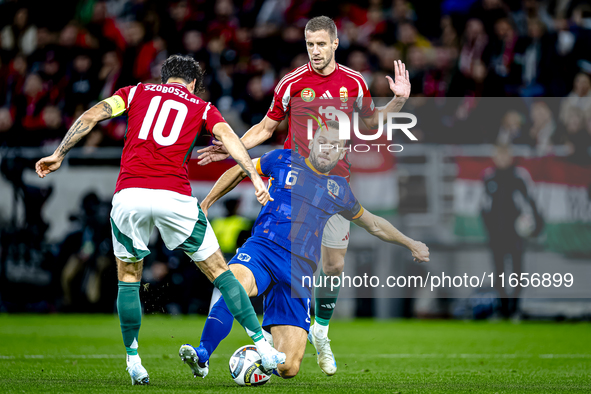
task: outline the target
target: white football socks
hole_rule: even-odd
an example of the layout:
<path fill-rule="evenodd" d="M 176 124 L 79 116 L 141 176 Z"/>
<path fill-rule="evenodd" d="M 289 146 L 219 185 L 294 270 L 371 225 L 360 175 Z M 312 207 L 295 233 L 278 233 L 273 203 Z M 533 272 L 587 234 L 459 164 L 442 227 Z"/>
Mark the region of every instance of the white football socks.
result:
<path fill-rule="evenodd" d="M 314 335 L 319 338 L 323 338 L 327 337 L 328 333 L 329 326 L 325 326 L 315 323 L 314 326 Z"/>
<path fill-rule="evenodd" d="M 259 354 L 262 354 L 270 352 L 272 348 L 269 342 L 263 337 L 263 338 L 258 341 L 255 342 L 255 345 Z"/>
<path fill-rule="evenodd" d="M 139 355 L 127 355 L 127 365 L 128 367 L 136 363 L 141 363 L 141 359 L 140 359 Z"/>
<path fill-rule="evenodd" d="M 274 343 L 273 338 L 271 333 L 263 329 L 263 331 L 262 331 L 265 338 L 269 343 L 272 347 L 274 347 Z"/>

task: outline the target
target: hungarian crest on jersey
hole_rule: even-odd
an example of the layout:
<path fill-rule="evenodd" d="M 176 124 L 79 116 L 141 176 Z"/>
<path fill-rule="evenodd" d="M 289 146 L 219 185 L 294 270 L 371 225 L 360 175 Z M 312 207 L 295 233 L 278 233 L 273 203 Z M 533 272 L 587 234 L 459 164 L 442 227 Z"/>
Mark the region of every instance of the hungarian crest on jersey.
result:
<path fill-rule="evenodd" d="M 340 89 L 340 100 L 343 102 L 347 102 L 348 98 L 348 91 L 346 87 L 344 86 L 343 85 Z"/>
<path fill-rule="evenodd" d="M 314 100 L 315 97 L 315 93 L 313 89 L 309 88 L 306 88 L 302 90 L 301 95 L 302 100 L 306 102 L 310 102 Z"/>

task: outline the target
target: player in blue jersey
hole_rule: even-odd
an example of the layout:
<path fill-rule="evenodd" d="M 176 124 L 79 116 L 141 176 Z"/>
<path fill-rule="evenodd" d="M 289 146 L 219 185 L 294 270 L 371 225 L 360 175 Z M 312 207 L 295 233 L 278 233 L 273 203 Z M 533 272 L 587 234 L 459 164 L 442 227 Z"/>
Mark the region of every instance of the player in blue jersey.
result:
<path fill-rule="evenodd" d="M 263 327 L 272 334 L 269 338 L 277 350 L 286 353 L 286 362 L 277 366 L 277 373 L 284 378 L 294 377 L 298 372 L 304 353 L 310 325 L 310 282 L 302 278 L 312 278 L 321 256 L 321 244 L 324 227 L 329 218 L 337 213 L 365 229 L 371 234 L 385 241 L 407 247 L 416 261 L 429 261 L 429 252 L 427 246 L 404 235 L 383 218 L 373 215 L 362 207 L 353 194 L 345 178 L 327 175 L 344 155 L 345 140 L 339 140 L 339 129 L 337 121 L 329 121 L 319 128 L 310 144 L 311 153 L 307 159 L 289 149 L 280 149 L 269 152 L 254 162 L 259 174 L 270 178 L 269 192 L 274 199 L 263 207 L 256 220 L 251 236 L 229 263 L 231 270 L 251 297 L 264 294 L 264 312 Z M 232 326 L 233 318 L 222 298 L 216 300 L 211 309 L 202 334 L 200 346 L 183 345 L 179 352 L 180 356 L 190 367 L 195 376 L 205 377 L 208 372 L 208 360 L 220 341 L 228 335 Z M 231 190 L 247 176 L 240 167 L 236 166 L 223 174 L 200 206 L 205 212 L 216 201 Z"/>

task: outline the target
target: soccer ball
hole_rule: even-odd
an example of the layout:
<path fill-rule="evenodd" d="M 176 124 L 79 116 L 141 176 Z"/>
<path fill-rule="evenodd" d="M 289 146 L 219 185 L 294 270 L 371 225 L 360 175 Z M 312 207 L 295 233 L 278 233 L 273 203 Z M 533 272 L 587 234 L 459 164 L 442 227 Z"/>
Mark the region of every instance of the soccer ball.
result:
<path fill-rule="evenodd" d="M 237 349 L 230 359 L 229 364 L 230 373 L 234 381 L 241 386 L 257 386 L 262 385 L 269 381 L 271 377 L 271 374 L 265 373 L 261 363 L 261 358 L 254 345 L 246 345 Z"/>

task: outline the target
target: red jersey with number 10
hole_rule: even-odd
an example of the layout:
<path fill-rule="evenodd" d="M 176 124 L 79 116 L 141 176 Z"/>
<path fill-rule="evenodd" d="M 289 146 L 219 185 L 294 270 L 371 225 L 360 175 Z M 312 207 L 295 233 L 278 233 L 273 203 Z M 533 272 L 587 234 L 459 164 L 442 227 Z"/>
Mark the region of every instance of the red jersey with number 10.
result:
<path fill-rule="evenodd" d="M 140 84 L 122 88 L 114 93 L 123 99 L 128 117 L 128 127 L 126 133 L 120 171 L 115 192 L 128 188 L 164 189 L 191 196 L 191 190 L 188 174 L 188 161 L 197 138 L 203 129 L 211 133 L 216 124 L 225 121 L 215 106 L 194 95 L 181 83 L 155 84 Z"/>
<path fill-rule="evenodd" d="M 322 109 L 332 106 L 348 115 L 351 121 L 353 112 L 358 112 L 361 119 L 373 116 L 375 108 L 366 82 L 360 73 L 337 63 L 334 71 L 328 75 L 322 75 L 313 70 L 312 65 L 308 63 L 288 73 L 276 86 L 271 107 L 267 113 L 268 117 L 276 121 L 282 121 L 287 114 L 289 125 L 288 136 L 284 145 L 284 149 L 291 149 L 305 157 L 309 156 L 309 141 L 307 133 L 307 121 L 310 113 L 318 114 Z M 350 173 L 350 164 L 346 155 L 329 174 L 349 178 Z"/>

